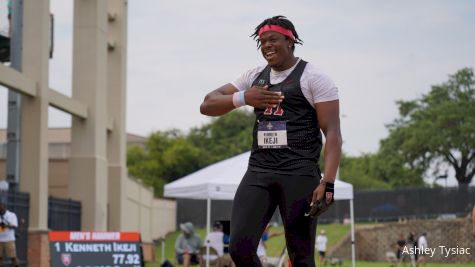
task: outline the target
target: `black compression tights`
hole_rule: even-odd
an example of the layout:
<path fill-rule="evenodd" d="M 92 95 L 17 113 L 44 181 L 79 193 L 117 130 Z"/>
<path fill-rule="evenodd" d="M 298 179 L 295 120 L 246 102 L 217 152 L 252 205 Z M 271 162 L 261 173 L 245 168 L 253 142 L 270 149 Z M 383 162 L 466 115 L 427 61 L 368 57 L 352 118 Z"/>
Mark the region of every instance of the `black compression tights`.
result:
<path fill-rule="evenodd" d="M 319 182 L 318 177 L 282 175 L 269 173 L 254 172 L 248 170 L 237 190 L 233 203 L 231 223 L 230 254 L 237 267 L 258 267 L 262 266 L 256 253 L 257 247 L 264 230 L 275 210 L 278 206 L 284 224 L 286 244 L 293 267 L 314 267 L 314 249 L 316 226 L 316 220 L 303 216 L 308 209 L 312 194 Z"/>

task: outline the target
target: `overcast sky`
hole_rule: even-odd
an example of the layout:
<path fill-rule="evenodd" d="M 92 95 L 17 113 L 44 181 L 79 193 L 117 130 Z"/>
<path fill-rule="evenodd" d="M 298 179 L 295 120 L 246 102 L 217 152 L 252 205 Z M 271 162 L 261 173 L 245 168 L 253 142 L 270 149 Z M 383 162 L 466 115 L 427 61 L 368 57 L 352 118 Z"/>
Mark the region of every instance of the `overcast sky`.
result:
<path fill-rule="evenodd" d="M 430 90 L 430 86 L 446 81 L 449 75 L 464 67 L 475 67 L 475 1 L 314 1 L 267 1 L 245 0 L 237 1 L 215 0 L 187 1 L 129 0 L 128 32 L 127 123 L 128 132 L 145 136 L 154 131 L 175 128 L 186 130 L 209 122 L 209 118 L 199 113 L 199 106 L 207 92 L 229 82 L 246 70 L 265 63 L 250 36 L 256 26 L 265 18 L 281 14 L 287 16 L 295 25 L 304 45 L 296 48 L 295 55 L 318 66 L 331 76 L 339 89 L 342 118 L 342 129 L 345 152 L 351 155 L 377 151 L 379 140 L 387 136 L 385 125 L 397 117 L 398 113 L 395 101 L 402 99 L 407 100 L 417 98 Z M 72 20 L 72 0 L 51 0 L 51 10 L 55 17 L 55 46 L 54 57 L 50 63 L 50 86 L 71 96 Z M 70 117 L 58 111 L 50 110 L 50 126 L 61 127 L 70 126 Z M 6 124 L 6 89 L 0 87 L 0 126 L 4 128 Z M 2 0 L 0 10 L 1 28 L 6 28 L 5 10 L 6 0 Z"/>

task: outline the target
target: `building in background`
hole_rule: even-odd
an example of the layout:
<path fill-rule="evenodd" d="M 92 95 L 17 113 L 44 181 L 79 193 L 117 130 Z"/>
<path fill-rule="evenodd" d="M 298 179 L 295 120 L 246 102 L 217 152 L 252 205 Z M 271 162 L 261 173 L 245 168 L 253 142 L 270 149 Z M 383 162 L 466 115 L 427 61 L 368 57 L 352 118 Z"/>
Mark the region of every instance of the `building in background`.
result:
<path fill-rule="evenodd" d="M 9 117 L 7 133 L 2 134 L 8 145 L 0 147 L 3 162 L 8 153 L 6 168 L 2 167 L 0 180 L 7 180 L 14 192 L 20 192 L 29 195 L 28 238 L 28 266 L 49 266 L 48 223 L 48 197 L 53 196 L 71 199 L 81 203 L 81 231 L 140 231 L 145 247 L 145 253 L 153 254 L 150 248 L 154 238 L 162 237 L 168 227 L 160 225 L 167 219 L 175 220 L 174 211 L 174 202 L 153 199 L 153 191 L 136 180 L 129 178 L 126 165 L 127 137 L 125 132 L 127 60 L 127 21 L 128 15 L 127 0 L 103 1 L 74 1 L 73 16 L 72 93 L 69 97 L 49 86 L 49 63 L 53 32 L 49 0 L 13 1 L 10 66 L 0 64 L 0 85 L 9 88 Z M 50 106 L 73 116 L 71 129 L 48 130 L 48 119 Z M 10 93 L 15 94 L 15 101 L 10 100 Z M 136 143 L 140 143 L 141 139 L 134 138 Z M 176 224 L 173 220 L 170 224 L 174 228 Z"/>
<path fill-rule="evenodd" d="M 154 198 L 153 189 L 141 183 L 141 181 L 131 177 L 127 177 L 125 195 L 125 208 L 128 212 L 130 216 L 126 217 L 122 231 L 137 231 L 141 233 L 144 244 L 144 255 L 146 259 L 152 260 L 154 256 L 153 245 L 153 240 L 164 236 L 168 233 L 176 230 L 176 202 L 172 200 Z M 68 198 L 69 184 L 68 184 L 71 132 L 71 128 L 50 128 L 47 133 L 49 156 L 48 189 L 48 196 L 65 199 Z M 6 145 L 6 129 L 0 129 L 0 177 L 5 177 Z M 134 146 L 144 146 L 147 140 L 145 137 L 132 134 L 126 134 L 127 147 Z"/>

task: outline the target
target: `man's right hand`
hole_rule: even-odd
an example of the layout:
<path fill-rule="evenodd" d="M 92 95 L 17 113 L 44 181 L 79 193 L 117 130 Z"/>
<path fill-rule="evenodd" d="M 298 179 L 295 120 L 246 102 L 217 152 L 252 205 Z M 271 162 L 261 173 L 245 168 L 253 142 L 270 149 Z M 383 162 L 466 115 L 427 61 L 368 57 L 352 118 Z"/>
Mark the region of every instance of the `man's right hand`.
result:
<path fill-rule="evenodd" d="M 281 92 L 277 92 L 269 91 L 267 85 L 262 87 L 255 85 L 245 91 L 245 100 L 246 104 L 258 108 L 265 109 L 269 107 L 275 107 L 283 101 L 284 97 Z"/>

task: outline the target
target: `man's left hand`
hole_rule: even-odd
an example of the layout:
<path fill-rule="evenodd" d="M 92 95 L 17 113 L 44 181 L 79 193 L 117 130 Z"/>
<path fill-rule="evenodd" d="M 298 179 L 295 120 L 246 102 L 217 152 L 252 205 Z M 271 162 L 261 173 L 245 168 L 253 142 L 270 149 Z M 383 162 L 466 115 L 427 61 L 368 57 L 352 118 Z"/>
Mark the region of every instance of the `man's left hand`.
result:
<path fill-rule="evenodd" d="M 334 202 L 334 184 L 329 182 L 321 181 L 320 183 L 313 192 L 312 200 L 310 204 L 310 211 L 307 213 L 304 215 L 312 217 L 318 216 L 328 210 L 329 206 Z"/>

